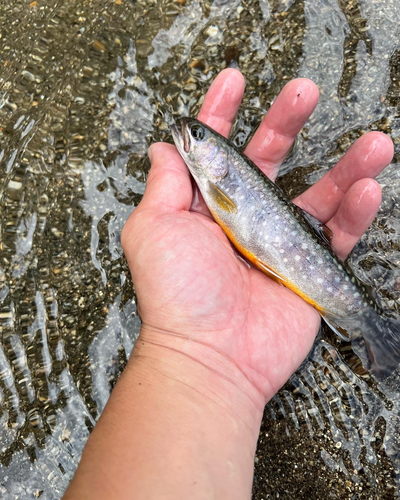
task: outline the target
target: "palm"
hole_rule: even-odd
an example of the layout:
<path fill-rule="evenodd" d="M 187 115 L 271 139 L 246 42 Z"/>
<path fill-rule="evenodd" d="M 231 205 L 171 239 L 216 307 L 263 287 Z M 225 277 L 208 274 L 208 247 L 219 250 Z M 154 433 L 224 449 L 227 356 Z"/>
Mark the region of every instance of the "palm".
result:
<path fill-rule="evenodd" d="M 320 323 L 317 312 L 297 296 L 239 258 L 219 226 L 211 218 L 200 201 L 200 214 L 190 209 L 193 195 L 188 172 L 175 147 L 165 144 L 153 145 L 152 167 L 143 201 L 134 212 L 124 230 L 123 243 L 137 293 L 143 324 L 149 328 L 170 334 L 184 336 L 194 341 L 205 343 L 231 359 L 264 394 L 273 394 L 300 364 L 310 350 Z M 391 158 L 392 146 L 382 134 L 371 133 L 361 138 L 335 168 L 337 177 L 357 159 L 359 165 L 366 158 L 358 171 L 347 172 L 347 188 L 340 186 L 339 192 L 330 193 L 336 185 L 333 178 L 324 178 L 296 201 L 330 226 L 335 233 L 333 245 L 339 256 L 345 257 L 374 217 L 380 201 L 380 188 L 374 180 L 361 178 L 368 177 L 384 168 Z M 264 140 L 270 122 L 285 104 L 284 91 L 267 116 L 246 152 L 272 179 L 276 176 L 279 159 L 273 159 L 274 142 Z M 200 118 L 224 134 L 228 132 L 242 94 L 240 86 L 236 96 L 224 96 L 230 101 L 231 109 L 222 101 L 220 112 L 228 114 L 221 123 L 221 116 L 212 115 L 219 109 L 212 105 L 219 91 L 217 79 L 206 98 Z M 309 98 L 302 112 L 297 111 L 297 123 L 280 152 L 282 161 L 295 135 L 307 118 L 316 102 L 314 94 L 314 100 Z M 379 157 L 371 158 L 370 149 L 376 150 L 377 141 L 381 142 Z M 320 198 L 323 202 L 319 208 L 311 204 Z M 224 77 L 239 78 L 238 71 Z M 316 91 L 310 81 L 309 92 Z M 293 117 L 287 116 L 293 129 Z M 304 81 L 300 80 L 301 85 L 304 93 Z M 295 87 L 288 92 L 299 92 Z M 326 203 L 329 194 L 331 201 Z"/>
<path fill-rule="evenodd" d="M 309 350 L 318 328 L 319 322 L 318 313 L 301 299 L 237 257 L 230 243 L 218 225 L 206 217 L 191 211 L 177 214 L 153 215 L 151 236 L 143 242 L 143 249 L 147 254 L 147 263 L 144 275 L 134 270 L 133 276 L 137 289 L 143 322 L 151 327 L 174 333 L 189 332 L 192 339 L 211 345 L 232 359 L 261 388 L 266 381 L 278 387 L 283 368 L 287 371 L 286 375 L 290 377 L 292 363 L 300 364 Z M 270 371 L 279 359 L 279 377 Z"/>

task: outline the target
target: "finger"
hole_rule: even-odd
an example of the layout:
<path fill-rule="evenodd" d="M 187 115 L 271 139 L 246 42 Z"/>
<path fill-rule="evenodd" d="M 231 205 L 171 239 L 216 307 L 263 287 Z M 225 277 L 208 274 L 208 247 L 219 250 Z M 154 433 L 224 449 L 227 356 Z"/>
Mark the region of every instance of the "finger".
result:
<path fill-rule="evenodd" d="M 245 154 L 269 177 L 274 181 L 280 165 L 287 155 L 295 138 L 317 105 L 319 94 L 317 86 L 309 79 L 300 78 L 291 81 L 282 90 L 272 105 L 246 149 Z"/>
<path fill-rule="evenodd" d="M 334 234 L 332 241 L 332 246 L 339 257 L 344 260 L 370 225 L 375 217 L 381 202 L 381 188 L 378 182 L 372 179 L 361 179 L 354 183 L 347 191 L 336 213 L 327 224 Z"/>
<path fill-rule="evenodd" d="M 392 159 L 394 150 L 392 141 L 389 137 L 382 133 L 378 132 L 371 132 L 364 135 L 357 140 L 341 159 L 334 168 L 324 175 L 324 177 L 293 201 L 299 206 L 312 214 L 324 223 L 332 218 L 339 207 L 346 193 L 353 183 L 364 178 L 374 178 L 389 164 Z"/>
<path fill-rule="evenodd" d="M 148 155 L 151 161 L 151 167 L 148 176 L 144 195 L 136 211 L 149 208 L 152 208 L 164 213 L 169 212 L 176 212 L 182 210 L 189 210 L 192 199 L 192 190 L 191 179 L 187 168 L 179 153 L 173 145 L 165 143 L 153 143 L 149 149 Z"/>
<path fill-rule="evenodd" d="M 229 68 L 222 71 L 216 78 L 208 90 L 198 116 L 198 119 L 206 124 L 224 136 L 228 137 L 243 96 L 245 85 L 244 77 L 238 70 Z"/>

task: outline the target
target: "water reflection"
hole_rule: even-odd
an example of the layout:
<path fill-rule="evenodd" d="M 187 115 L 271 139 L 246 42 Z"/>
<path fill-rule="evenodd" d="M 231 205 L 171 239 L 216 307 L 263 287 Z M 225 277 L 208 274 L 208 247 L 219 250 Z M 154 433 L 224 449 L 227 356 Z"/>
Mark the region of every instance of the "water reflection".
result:
<path fill-rule="evenodd" d="M 79 2 L 53 0 L 43 3 L 6 2 L 0 14 L 0 230 L 0 433 L 0 493 L 3 498 L 59 498 L 73 473 L 86 440 L 130 354 L 139 328 L 134 293 L 119 242 L 120 228 L 143 194 L 148 164 L 145 153 L 152 140 L 169 140 L 169 125 L 177 115 L 196 115 L 211 79 L 233 59 L 247 77 L 246 93 L 231 138 L 243 146 L 283 85 L 295 76 L 312 78 L 321 89 L 321 103 L 303 131 L 282 170 L 281 184 L 293 196 L 332 167 L 354 139 L 369 129 L 389 132 L 395 142 L 397 159 L 399 136 L 399 0 L 328 1 L 254 0 L 175 0 L 101 0 Z M 398 475 L 398 420 L 400 415 L 397 378 L 378 388 L 347 345 L 325 332 L 310 357 L 267 408 L 257 455 L 254 499 L 280 492 L 280 498 L 293 498 L 306 492 L 310 498 L 325 498 L 328 484 L 338 499 L 357 493 L 393 497 Z M 399 310 L 399 205 L 400 181 L 395 162 L 380 178 L 385 197 L 377 219 L 351 257 L 352 268 L 363 281 L 375 287 L 380 301 L 393 311 Z"/>

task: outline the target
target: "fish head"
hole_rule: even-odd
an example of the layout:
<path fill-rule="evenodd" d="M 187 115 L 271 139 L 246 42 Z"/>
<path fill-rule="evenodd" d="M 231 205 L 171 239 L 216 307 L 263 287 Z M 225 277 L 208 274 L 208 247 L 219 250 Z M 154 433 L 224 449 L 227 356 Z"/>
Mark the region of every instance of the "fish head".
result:
<path fill-rule="evenodd" d="M 171 127 L 173 139 L 178 150 L 196 181 L 201 186 L 206 184 L 210 181 L 215 183 L 225 177 L 228 173 L 229 168 L 228 157 L 228 149 L 225 143 L 218 134 L 197 119 L 191 118 L 181 118 Z"/>

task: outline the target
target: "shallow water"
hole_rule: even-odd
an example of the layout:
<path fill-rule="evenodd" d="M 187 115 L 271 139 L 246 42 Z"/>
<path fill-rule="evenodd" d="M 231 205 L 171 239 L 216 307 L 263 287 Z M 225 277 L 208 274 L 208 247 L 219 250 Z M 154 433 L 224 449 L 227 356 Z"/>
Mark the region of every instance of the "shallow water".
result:
<path fill-rule="evenodd" d="M 118 239 L 123 223 L 140 200 L 149 165 L 145 155 L 148 145 L 155 140 L 171 140 L 168 126 L 175 116 L 196 115 L 207 87 L 221 68 L 234 59 L 247 78 L 246 94 L 231 136 L 237 145 L 244 145 L 284 83 L 296 76 L 310 77 L 320 86 L 321 100 L 283 167 L 279 182 L 290 196 L 295 196 L 331 168 L 354 140 L 367 130 L 384 130 L 395 142 L 396 154 L 392 165 L 378 178 L 384 189 L 384 202 L 375 222 L 351 256 L 351 266 L 363 281 L 374 286 L 382 305 L 397 312 L 400 298 L 399 215 L 400 176 L 398 172 L 400 60 L 399 51 L 400 2 L 396 0 L 335 1 L 331 0 L 216 0 L 212 1 L 54 0 L 27 2 L 5 0 L 0 8 L 0 328 L 0 493 L 2 498 L 59 498 L 72 476 L 86 440 L 130 354 L 139 329 L 134 293 Z M 396 375 L 385 385 L 377 386 L 347 345 L 324 330 L 308 360 L 267 407 L 257 453 L 254 498 L 394 498 L 398 487 L 400 399 Z"/>

